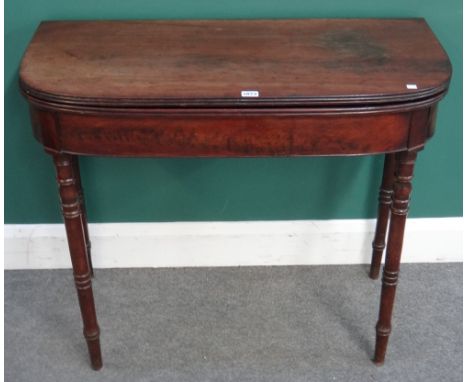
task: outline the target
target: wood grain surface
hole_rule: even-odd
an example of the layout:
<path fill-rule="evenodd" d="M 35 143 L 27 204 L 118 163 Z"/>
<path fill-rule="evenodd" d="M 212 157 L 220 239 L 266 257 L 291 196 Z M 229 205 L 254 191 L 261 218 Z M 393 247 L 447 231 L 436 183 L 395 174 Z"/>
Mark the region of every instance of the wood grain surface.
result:
<path fill-rule="evenodd" d="M 41 23 L 24 57 L 20 71 L 20 82 L 24 93 L 42 100 L 76 105 L 157 107 L 214 106 L 302 106 L 405 102 L 432 96 L 445 91 L 451 74 L 451 67 L 447 55 L 423 19 L 293 19 L 289 20 L 213 20 L 183 21 L 49 21 Z M 247 90 L 259 91 L 259 97 L 242 97 L 241 92 Z M 408 89 L 407 84 L 416 85 L 417 89 Z"/>

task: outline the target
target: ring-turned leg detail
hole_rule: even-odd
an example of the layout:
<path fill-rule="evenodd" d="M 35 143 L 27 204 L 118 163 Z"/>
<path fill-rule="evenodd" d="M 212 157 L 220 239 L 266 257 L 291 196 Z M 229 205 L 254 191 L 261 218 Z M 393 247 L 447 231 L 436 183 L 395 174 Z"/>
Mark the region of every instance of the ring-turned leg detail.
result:
<path fill-rule="evenodd" d="M 72 163 L 73 169 L 77 183 L 76 183 L 78 191 L 80 203 L 81 211 L 81 216 L 82 222 L 85 238 L 87 251 L 87 255 L 90 268 L 91 277 L 94 277 L 94 273 L 92 264 L 91 249 L 91 244 L 88 229 L 87 215 L 83 189 L 82 186 L 78 156 L 72 156 Z"/>
<path fill-rule="evenodd" d="M 84 328 L 84 335 L 87 342 L 92 368 L 98 371 L 102 366 L 102 361 L 99 338 L 99 329 L 96 316 L 93 293 L 91 283 L 91 270 L 87 253 L 85 234 L 82 217 L 82 211 L 80 197 L 79 184 L 73 162 L 77 159 L 72 156 L 67 154 L 54 154 L 53 157 L 56 169 L 62 210 L 65 224 L 68 242 L 72 264 L 75 284 L 78 295 L 79 302 Z"/>
<path fill-rule="evenodd" d="M 403 152 L 396 155 L 396 177 L 393 190 L 390 225 L 389 229 L 388 244 L 382 278 L 382 288 L 380 306 L 379 317 L 376 327 L 376 344 L 374 360 L 375 364 L 383 364 L 389 337 L 391 330 L 391 319 L 399 271 L 401 254 L 406 218 L 408 213 L 409 201 L 412 188 L 411 182 L 413 175 L 414 165 L 416 157 L 416 152 Z"/>
<path fill-rule="evenodd" d="M 369 276 L 373 279 L 378 279 L 383 251 L 384 251 L 387 232 L 390 208 L 392 200 L 394 178 L 395 174 L 395 154 L 392 153 L 385 156 L 384 166 L 380 190 L 379 193 L 379 206 L 375 234 L 372 246 L 373 250 L 372 255 L 372 259 Z"/>

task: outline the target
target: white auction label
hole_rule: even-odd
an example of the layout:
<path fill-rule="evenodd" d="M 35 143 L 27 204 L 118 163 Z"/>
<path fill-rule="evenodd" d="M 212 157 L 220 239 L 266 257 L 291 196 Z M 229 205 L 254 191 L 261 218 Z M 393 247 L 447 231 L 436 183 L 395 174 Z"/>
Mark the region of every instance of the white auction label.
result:
<path fill-rule="evenodd" d="M 259 92 L 255 90 L 244 90 L 242 91 L 241 92 L 241 96 L 244 97 L 259 97 Z"/>
<path fill-rule="evenodd" d="M 412 89 L 410 90 L 418 89 L 417 85 L 415 84 L 406 84 L 407 89 Z"/>

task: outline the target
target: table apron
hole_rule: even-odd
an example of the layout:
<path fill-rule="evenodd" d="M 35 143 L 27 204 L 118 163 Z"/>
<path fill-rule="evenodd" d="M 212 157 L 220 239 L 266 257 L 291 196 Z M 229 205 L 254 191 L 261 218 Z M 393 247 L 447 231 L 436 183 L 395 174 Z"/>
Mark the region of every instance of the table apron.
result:
<path fill-rule="evenodd" d="M 332 115 L 256 113 L 244 115 L 240 113 L 206 114 L 142 114 L 104 113 L 94 114 L 48 110 L 31 106 L 31 117 L 36 138 L 51 152 L 66 152 L 83 155 L 165 157 L 215 157 L 333 155 L 351 155 L 393 152 L 422 147 L 434 131 L 435 106 L 410 111 Z"/>

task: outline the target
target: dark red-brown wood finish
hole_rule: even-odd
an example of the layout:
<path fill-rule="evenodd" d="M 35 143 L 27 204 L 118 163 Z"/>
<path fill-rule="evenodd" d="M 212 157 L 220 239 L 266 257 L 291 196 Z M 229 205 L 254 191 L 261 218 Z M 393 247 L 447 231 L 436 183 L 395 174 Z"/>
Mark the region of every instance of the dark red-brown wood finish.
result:
<path fill-rule="evenodd" d="M 99 329 L 96 316 L 93 293 L 91 284 L 92 270 L 88 255 L 87 244 L 85 233 L 87 229 L 83 215 L 79 177 L 76 166 L 74 166 L 74 159 L 72 155 L 66 154 L 54 154 L 53 157 L 56 169 L 61 205 L 68 241 L 72 264 L 75 283 L 78 295 L 80 308 L 84 325 L 84 335 L 88 346 L 92 367 L 99 370 L 102 366 L 101 353 L 99 339 Z"/>
<path fill-rule="evenodd" d="M 447 91 L 452 71 L 448 57 L 423 19 L 309 19 L 302 20 L 120 21 L 57 21 L 41 23 L 23 58 L 20 71 L 20 86 L 29 103 L 33 132 L 55 162 L 76 284 L 92 366 L 96 369 L 102 366 L 98 329 L 91 286 L 92 272 L 89 237 L 77 155 L 171 157 L 222 157 L 354 155 L 386 154 L 370 276 L 377 278 L 390 215 L 390 221 L 377 334 L 375 362 L 383 364 L 389 333 L 415 156 L 434 132 L 437 104 Z"/>
<path fill-rule="evenodd" d="M 374 362 L 381 365 L 384 361 L 388 340 L 391 330 L 391 319 L 398 277 L 405 224 L 409 206 L 409 200 L 412 188 L 411 182 L 417 153 L 414 151 L 405 151 L 396 154 L 396 170 L 395 174 L 396 178 L 393 187 L 391 214 L 391 221 L 388 235 L 389 235 L 388 245 L 382 279 L 382 287 L 379 318 L 376 328 L 377 335 Z"/>
<path fill-rule="evenodd" d="M 88 230 L 86 209 L 84 197 L 84 192 L 82 186 L 81 177 L 79 167 L 79 161 L 77 156 L 70 156 L 72 163 L 73 169 L 76 179 L 76 184 L 79 194 L 80 210 L 81 212 L 80 217 L 82 221 L 83 228 L 85 241 L 87 250 L 88 261 L 89 263 L 91 276 L 93 277 L 93 271 L 91 253 L 91 244 Z"/>
<path fill-rule="evenodd" d="M 51 102 L 83 106 L 141 107 L 246 106 L 310 106 L 354 103 L 358 105 L 413 101 L 433 96 L 446 90 L 450 74 L 450 65 L 444 52 L 423 19 L 390 20 L 376 19 L 330 19 L 296 20 L 167 21 L 103 21 L 45 22 L 41 24 L 26 53 L 21 68 L 21 79 L 24 89 L 34 97 Z M 258 90 L 260 97 L 245 99 L 240 97 L 242 90 Z M 417 84 L 417 89 L 406 89 L 408 83 Z"/>
<path fill-rule="evenodd" d="M 382 255 L 385 248 L 385 243 L 387 232 L 390 208 L 392 201 L 393 188 L 395 172 L 395 154 L 386 154 L 385 159 L 382 180 L 379 195 L 379 205 L 376 228 L 374 240 L 372 244 L 373 251 L 370 272 L 369 276 L 373 279 L 377 279 L 379 274 Z"/>

